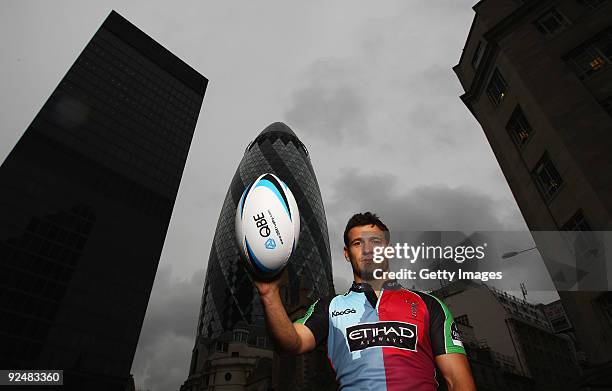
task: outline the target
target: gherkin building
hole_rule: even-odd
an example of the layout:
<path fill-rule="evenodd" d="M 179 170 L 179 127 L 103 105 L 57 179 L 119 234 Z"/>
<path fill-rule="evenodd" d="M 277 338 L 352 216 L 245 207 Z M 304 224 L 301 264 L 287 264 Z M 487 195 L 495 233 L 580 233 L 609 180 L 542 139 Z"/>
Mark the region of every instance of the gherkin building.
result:
<path fill-rule="evenodd" d="M 221 386 L 236 389 L 255 389 L 248 384 L 255 385 L 268 375 L 269 389 L 320 389 L 325 384 L 312 384 L 312 377 L 324 383 L 329 380 L 313 372 L 327 371 L 324 352 L 320 351 L 304 357 L 279 357 L 273 350 L 273 344 L 265 331 L 265 319 L 259 296 L 241 259 L 235 236 L 235 212 L 244 189 L 263 173 L 274 173 L 288 185 L 296 199 L 300 214 L 300 233 L 298 245 L 288 264 L 281 288 L 281 295 L 289 316 L 293 320 L 302 315 L 308 306 L 319 297 L 333 294 L 332 267 L 326 218 L 320 191 L 307 148 L 285 123 L 277 122 L 268 126 L 246 147 L 244 155 L 232 179 L 220 213 L 209 257 L 189 375 L 180 391 L 189 391 Z"/>

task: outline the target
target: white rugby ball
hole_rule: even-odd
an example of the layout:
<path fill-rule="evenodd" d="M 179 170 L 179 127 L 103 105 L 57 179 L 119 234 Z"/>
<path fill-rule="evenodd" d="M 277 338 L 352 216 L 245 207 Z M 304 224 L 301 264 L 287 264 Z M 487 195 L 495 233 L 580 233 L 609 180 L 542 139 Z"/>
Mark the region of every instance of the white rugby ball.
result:
<path fill-rule="evenodd" d="M 273 277 L 283 269 L 296 249 L 300 230 L 300 217 L 296 201 L 288 186 L 274 174 L 266 173 L 257 178 L 252 184 L 245 189 L 237 206 L 235 223 L 236 227 L 236 236 L 241 253 L 249 270 L 257 277 L 266 279 Z"/>

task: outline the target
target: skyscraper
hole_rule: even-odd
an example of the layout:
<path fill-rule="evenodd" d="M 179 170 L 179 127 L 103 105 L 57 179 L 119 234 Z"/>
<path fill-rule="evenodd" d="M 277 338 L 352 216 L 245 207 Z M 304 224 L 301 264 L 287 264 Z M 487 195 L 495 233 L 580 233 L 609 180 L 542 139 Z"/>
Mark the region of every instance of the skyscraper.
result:
<path fill-rule="evenodd" d="M 257 340 L 240 333 L 233 333 L 236 329 L 255 330 L 265 326 L 262 306 L 250 276 L 241 262 L 235 235 L 235 211 L 244 189 L 261 174 L 268 172 L 276 174 L 289 186 L 296 199 L 300 212 L 301 231 L 297 248 L 288 265 L 288 279 L 282 289 L 283 302 L 291 317 L 296 318 L 317 298 L 334 292 L 332 277 L 330 249 L 324 208 L 316 178 L 307 149 L 291 129 L 284 124 L 277 122 L 267 127 L 249 144 L 232 180 L 220 213 L 209 259 L 189 377 L 182 390 L 191 390 L 195 383 L 214 384 L 233 384 L 231 379 L 238 378 L 227 370 L 225 383 L 218 383 L 221 369 L 210 367 L 210 357 L 218 350 L 228 353 L 226 339 L 233 340 L 244 338 L 246 344 L 271 349 L 270 341 L 261 341 L 258 345 Z M 302 364 L 300 371 L 313 371 L 317 368 Z M 300 374 L 283 372 L 285 377 L 300 378 Z M 232 352 L 236 358 L 239 352 Z"/>
<path fill-rule="evenodd" d="M 121 390 L 125 389 L 170 218 L 207 83 L 205 78 L 113 10 L 83 50 L 6 159 L 0 169 L 0 368 L 64 369 L 64 389 L 93 390 Z"/>
<path fill-rule="evenodd" d="M 458 65 L 453 68 L 465 90 L 461 98 L 481 125 L 530 230 L 575 231 L 569 246 L 579 268 L 588 265 L 592 283 L 574 292 L 560 291 L 563 307 L 569 318 L 582 359 L 583 368 L 588 372 L 592 369 L 610 373 L 612 365 L 612 295 L 608 290 L 611 265 L 601 261 L 601 248 L 593 245 L 591 231 L 603 231 L 612 229 L 612 65 L 612 2 L 604 0 L 580 0 L 544 1 L 482 0 L 473 7 L 476 14 Z M 546 245 L 535 238 L 540 251 Z"/>

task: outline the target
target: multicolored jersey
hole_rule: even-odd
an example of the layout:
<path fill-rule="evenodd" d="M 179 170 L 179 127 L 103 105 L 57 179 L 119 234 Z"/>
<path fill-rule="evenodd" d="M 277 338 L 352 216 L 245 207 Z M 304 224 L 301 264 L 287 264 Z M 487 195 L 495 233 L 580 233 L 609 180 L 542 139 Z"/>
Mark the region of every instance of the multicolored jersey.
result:
<path fill-rule="evenodd" d="M 424 293 L 403 288 L 398 281 L 385 281 L 378 298 L 369 283 L 354 283 L 346 294 L 317 300 L 309 309 L 303 318 L 296 321 L 305 325 L 311 330 L 318 345 L 327 340 L 327 352 L 342 390 L 390 390 L 432 391 L 437 389 L 434 357 L 441 354 L 454 353 L 466 354 L 452 316 L 445 304 L 434 296 Z"/>

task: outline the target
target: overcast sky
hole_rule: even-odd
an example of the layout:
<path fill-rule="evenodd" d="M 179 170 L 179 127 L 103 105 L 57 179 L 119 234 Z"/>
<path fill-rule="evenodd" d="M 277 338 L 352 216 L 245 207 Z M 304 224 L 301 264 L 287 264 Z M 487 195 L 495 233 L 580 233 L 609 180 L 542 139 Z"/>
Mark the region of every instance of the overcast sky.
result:
<path fill-rule="evenodd" d="M 527 228 L 480 126 L 460 100 L 461 87 L 451 68 L 458 61 L 472 21 L 474 0 L 314 1 L 65 1 L 4 0 L 0 2 L 1 81 L 0 104 L 1 109 L 0 156 L 3 160 L 112 8 L 210 80 L 181 183 L 132 370 L 138 387 L 159 391 L 176 390 L 187 377 L 208 255 L 223 199 L 246 145 L 267 125 L 278 120 L 287 123 L 308 147 L 325 206 L 332 247 L 334 278 L 337 291 L 345 290 L 352 279 L 349 265 L 340 256 L 343 228 L 351 214 L 365 209 L 378 212 L 391 229 L 523 230 Z"/>

